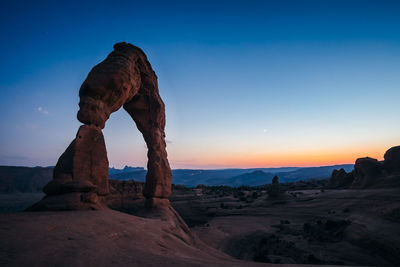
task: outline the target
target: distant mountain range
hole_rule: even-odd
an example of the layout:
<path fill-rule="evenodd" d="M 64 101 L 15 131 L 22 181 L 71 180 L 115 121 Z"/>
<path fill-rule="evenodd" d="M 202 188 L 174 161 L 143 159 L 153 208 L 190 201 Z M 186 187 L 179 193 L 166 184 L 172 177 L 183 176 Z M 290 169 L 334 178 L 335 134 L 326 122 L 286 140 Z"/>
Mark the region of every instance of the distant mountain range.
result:
<path fill-rule="evenodd" d="M 143 171 L 145 170 L 144 167 L 134 167 L 126 166 L 122 169 L 117 169 L 113 167 L 109 168 L 109 175 L 114 175 L 123 173 L 139 171 Z"/>
<path fill-rule="evenodd" d="M 329 179 L 333 170 L 342 168 L 347 171 L 351 171 L 353 168 L 353 164 L 342 164 L 344 165 L 339 165 L 315 167 L 293 167 L 271 168 L 237 169 L 196 170 L 190 169 L 178 169 L 172 170 L 174 184 L 181 184 L 189 187 L 193 187 L 202 184 L 209 186 L 220 185 L 239 186 L 243 185 L 256 186 L 271 183 L 273 177 L 277 175 L 281 182 L 293 182 L 301 180 L 322 179 Z M 145 181 L 146 170 L 142 169 L 142 170 L 127 171 L 111 174 L 110 172 L 110 179 L 123 180 L 127 180 L 131 179 L 139 181 Z"/>
<path fill-rule="evenodd" d="M 305 167 L 260 168 L 246 169 L 223 169 L 207 170 L 185 169 L 178 169 L 172 170 L 174 184 L 181 184 L 189 187 L 193 187 L 201 184 L 209 186 L 222 185 L 227 185 L 236 187 L 243 185 L 255 186 L 271 183 L 273 177 L 277 175 L 281 182 L 293 182 L 301 180 L 320 179 L 325 179 L 330 177 L 333 170 L 343 168 L 347 173 L 353 169 L 353 164 L 345 164 L 341 165 L 314 167 Z M 26 167 L 0 166 L 0 192 L 6 193 L 19 192 L 41 192 L 41 188 L 52 179 L 53 167 Z M 128 180 L 145 181 L 147 171 L 142 167 L 133 167 L 125 166 L 123 169 L 109 168 L 109 178 L 117 180 Z"/>

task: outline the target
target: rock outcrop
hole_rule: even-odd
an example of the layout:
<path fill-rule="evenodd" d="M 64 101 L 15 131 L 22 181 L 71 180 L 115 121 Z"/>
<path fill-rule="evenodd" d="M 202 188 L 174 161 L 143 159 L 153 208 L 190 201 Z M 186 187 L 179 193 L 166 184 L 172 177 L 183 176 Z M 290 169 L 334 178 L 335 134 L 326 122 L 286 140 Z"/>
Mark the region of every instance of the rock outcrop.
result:
<path fill-rule="evenodd" d="M 383 176 L 383 164 L 377 160 L 369 157 L 364 158 L 360 158 L 356 160 L 354 167 L 354 180 L 351 186 L 353 188 L 365 188 L 380 182 L 377 180 Z"/>
<path fill-rule="evenodd" d="M 386 151 L 386 152 L 384 156 L 384 167 L 386 171 L 390 174 L 400 174 L 400 146 L 395 146 Z"/>
<path fill-rule="evenodd" d="M 107 153 L 102 132 L 106 122 L 112 112 L 116 111 L 122 107 L 130 114 L 143 136 L 148 148 L 148 158 L 146 182 L 144 189 L 147 207 L 152 208 L 169 205 L 168 199 L 171 193 L 171 184 L 172 176 L 167 157 L 165 138 L 165 107 L 158 91 L 157 77 L 143 51 L 138 47 L 125 43 L 116 43 L 113 50 L 105 60 L 94 67 L 82 85 L 79 92 L 80 99 L 77 117 L 79 121 L 83 123 L 78 132 L 76 137 L 59 159 L 55 168 L 52 181 L 43 188 L 47 196 L 41 201 L 30 208 L 30 210 L 73 210 L 100 209 L 105 207 L 105 196 L 109 194 Z"/>
<path fill-rule="evenodd" d="M 367 157 L 357 159 L 354 166 L 354 170 L 348 174 L 342 169 L 338 170 L 334 170 L 327 187 L 330 188 L 345 188 L 360 189 L 374 187 L 381 187 L 396 186 L 400 185 L 400 145 L 387 150 L 384 156 L 384 161 L 379 161 L 373 158 Z"/>
<path fill-rule="evenodd" d="M 327 186 L 329 188 L 347 188 L 353 183 L 354 179 L 354 173 L 353 171 L 348 173 L 342 168 L 339 170 L 333 170 L 332 174 Z"/>
<path fill-rule="evenodd" d="M 269 197 L 272 198 L 278 198 L 282 196 L 283 196 L 284 192 L 280 185 L 278 176 L 274 176 L 272 180 L 271 185 L 268 186 L 268 188 L 267 192 Z"/>

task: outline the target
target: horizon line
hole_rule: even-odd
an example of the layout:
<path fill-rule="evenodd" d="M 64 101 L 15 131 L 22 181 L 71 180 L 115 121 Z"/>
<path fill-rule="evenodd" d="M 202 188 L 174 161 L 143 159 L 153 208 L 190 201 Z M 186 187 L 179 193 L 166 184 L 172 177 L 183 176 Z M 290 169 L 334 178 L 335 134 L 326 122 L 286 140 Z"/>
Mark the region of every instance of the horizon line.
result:
<path fill-rule="evenodd" d="M 339 164 L 324 165 L 302 166 L 289 166 L 267 167 L 231 167 L 209 168 L 199 168 L 195 167 L 175 168 L 171 168 L 171 170 L 225 170 L 242 169 L 246 170 L 247 168 L 248 170 L 255 169 L 272 169 L 293 168 L 310 168 L 338 166 L 347 165 L 354 165 L 354 163 L 341 163 Z M 33 166 L 11 165 L 0 165 L 0 167 L 14 167 L 35 168 L 52 168 L 56 167 L 52 165 L 48 166 L 38 166 L 40 165 Z M 125 166 L 121 168 L 117 168 L 113 166 L 109 166 L 109 169 L 112 168 L 119 170 L 121 170 L 125 168 L 126 167 L 138 168 L 142 168 L 147 171 L 147 168 L 142 166 L 133 166 L 125 165 Z"/>

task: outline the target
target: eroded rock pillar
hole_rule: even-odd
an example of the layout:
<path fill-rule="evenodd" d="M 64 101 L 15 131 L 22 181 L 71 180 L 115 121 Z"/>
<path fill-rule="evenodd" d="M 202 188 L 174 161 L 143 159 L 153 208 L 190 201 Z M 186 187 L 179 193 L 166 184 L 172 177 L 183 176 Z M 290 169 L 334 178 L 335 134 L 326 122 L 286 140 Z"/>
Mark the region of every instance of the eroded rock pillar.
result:
<path fill-rule="evenodd" d="M 93 126 L 83 125 L 79 129 L 75 138 L 68 147 L 59 159 L 54 169 L 53 180 L 48 183 L 43 189 L 47 196 L 39 202 L 30 208 L 30 210 L 95 210 L 105 208 L 105 196 L 109 193 L 108 174 L 108 162 L 106 149 L 103 135 L 101 129 Z"/>
<path fill-rule="evenodd" d="M 130 114 L 144 138 L 148 149 L 147 158 L 148 156 L 146 182 L 143 194 L 146 198 L 146 207 L 151 208 L 157 208 L 169 205 L 169 198 L 171 194 L 171 187 L 172 175 L 167 156 L 164 127 L 165 129 L 165 110 L 164 105 L 157 91 L 142 87 L 136 97 L 131 101 L 124 105 L 124 109 Z"/>

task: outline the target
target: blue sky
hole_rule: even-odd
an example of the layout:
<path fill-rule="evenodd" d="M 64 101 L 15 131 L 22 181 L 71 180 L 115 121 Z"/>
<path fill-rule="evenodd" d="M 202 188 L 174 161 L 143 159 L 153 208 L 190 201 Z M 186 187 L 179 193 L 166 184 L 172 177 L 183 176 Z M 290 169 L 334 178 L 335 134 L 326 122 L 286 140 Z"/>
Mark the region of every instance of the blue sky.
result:
<path fill-rule="evenodd" d="M 175 168 L 269 167 L 274 166 L 310 166 L 353 162 L 356 157 L 369 156 L 381 158 L 385 150 L 400 143 L 400 85 L 400 3 L 396 1 L 173 1 L 169 2 L 143 1 L 5 1 L 0 12 L 1 49 L 0 96 L 0 165 L 54 166 L 58 158 L 75 136 L 80 123 L 75 119 L 78 108 L 78 90 L 91 68 L 105 58 L 117 41 L 131 42 L 144 50 L 158 76 L 160 93 L 166 105 L 168 151 L 171 165 Z M 104 131 L 111 166 L 146 166 L 146 146 L 132 119 L 121 109 L 111 116 Z"/>

